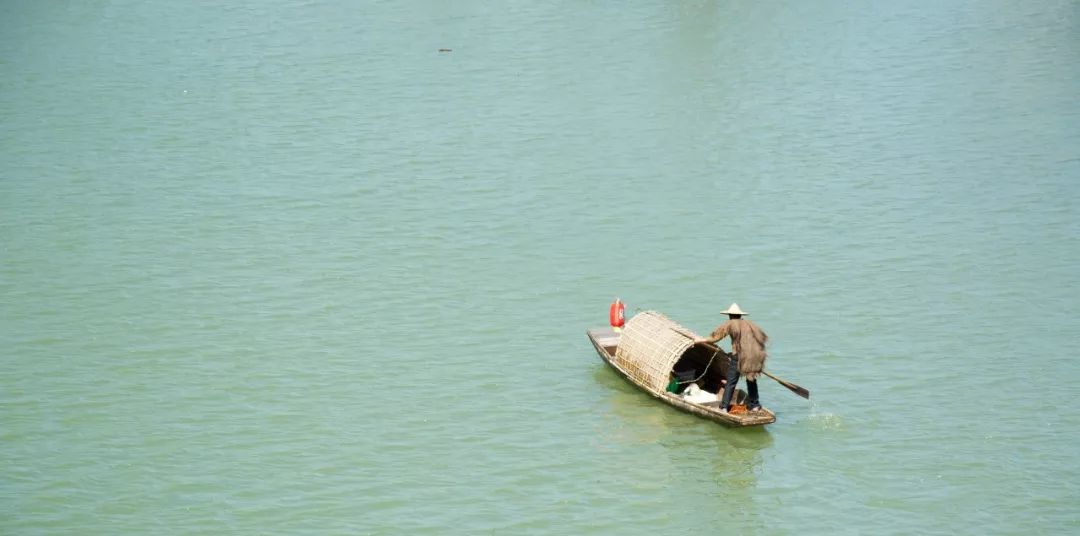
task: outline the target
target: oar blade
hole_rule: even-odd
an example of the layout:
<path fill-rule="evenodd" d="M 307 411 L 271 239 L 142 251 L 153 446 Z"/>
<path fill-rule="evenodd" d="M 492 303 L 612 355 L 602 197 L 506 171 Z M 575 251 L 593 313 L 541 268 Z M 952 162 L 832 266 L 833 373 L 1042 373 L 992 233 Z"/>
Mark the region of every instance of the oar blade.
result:
<path fill-rule="evenodd" d="M 783 380 L 765 371 L 765 375 L 766 375 L 790 390 L 797 395 L 808 400 L 810 398 L 810 394 L 809 390 L 795 384 Z"/>
<path fill-rule="evenodd" d="M 794 393 L 801 397 L 805 399 L 810 399 L 810 391 L 802 387 L 795 385 L 797 386 L 789 386 Z"/>

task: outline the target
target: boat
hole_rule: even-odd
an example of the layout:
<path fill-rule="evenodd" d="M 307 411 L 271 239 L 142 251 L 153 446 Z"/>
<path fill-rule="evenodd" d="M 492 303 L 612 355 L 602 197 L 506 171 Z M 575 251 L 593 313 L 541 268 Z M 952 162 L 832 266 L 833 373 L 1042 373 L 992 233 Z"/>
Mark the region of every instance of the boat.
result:
<path fill-rule="evenodd" d="M 758 411 L 739 411 L 746 395 L 740 388 L 736 391 L 731 412 L 720 412 L 718 396 L 722 379 L 726 376 L 728 360 L 726 352 L 713 345 L 695 344 L 698 335 L 656 311 L 641 311 L 628 320 L 620 331 L 610 327 L 588 329 L 586 333 L 600 358 L 628 381 L 652 396 L 682 411 L 731 427 L 745 427 L 760 426 L 775 422 L 775 414 L 764 407 Z"/>

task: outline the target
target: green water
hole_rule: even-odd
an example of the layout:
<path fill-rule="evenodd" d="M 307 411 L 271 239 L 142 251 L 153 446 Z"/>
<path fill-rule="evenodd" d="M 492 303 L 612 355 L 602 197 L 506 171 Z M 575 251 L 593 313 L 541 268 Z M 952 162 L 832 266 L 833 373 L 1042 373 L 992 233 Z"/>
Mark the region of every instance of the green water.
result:
<path fill-rule="evenodd" d="M 1076 2 L 508 2 L 99 2 L 0 3 L 0 532 L 7 534 L 509 534 L 1064 534 L 1080 532 L 1080 363 L 1080 286 L 1080 10 Z M 602 324 L 615 295 L 633 309 L 657 309 L 701 333 L 711 329 L 735 300 L 772 336 L 770 369 L 814 392 L 811 404 L 770 383 L 761 385 L 763 400 L 779 417 L 767 430 L 728 430 L 659 405 L 604 368 L 583 333 Z"/>

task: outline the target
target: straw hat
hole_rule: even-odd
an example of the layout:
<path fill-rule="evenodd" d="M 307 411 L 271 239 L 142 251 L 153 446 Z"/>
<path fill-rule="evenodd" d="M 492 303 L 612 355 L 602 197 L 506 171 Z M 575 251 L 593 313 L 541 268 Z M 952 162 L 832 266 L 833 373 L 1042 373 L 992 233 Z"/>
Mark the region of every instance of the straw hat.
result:
<path fill-rule="evenodd" d="M 726 311 L 722 311 L 722 314 L 733 315 L 746 315 L 750 314 L 743 311 L 739 308 L 738 303 L 733 303 Z"/>

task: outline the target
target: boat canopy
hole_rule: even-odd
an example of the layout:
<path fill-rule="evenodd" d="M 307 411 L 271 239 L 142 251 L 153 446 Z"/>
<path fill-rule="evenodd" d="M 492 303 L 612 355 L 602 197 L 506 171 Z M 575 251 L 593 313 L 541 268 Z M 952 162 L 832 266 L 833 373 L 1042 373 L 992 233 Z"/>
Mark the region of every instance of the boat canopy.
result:
<path fill-rule="evenodd" d="M 657 392 L 663 392 L 670 381 L 670 375 L 674 367 L 687 350 L 694 345 L 693 341 L 698 335 L 656 311 L 642 311 L 629 320 L 623 330 L 614 357 L 614 363 L 640 383 Z"/>

